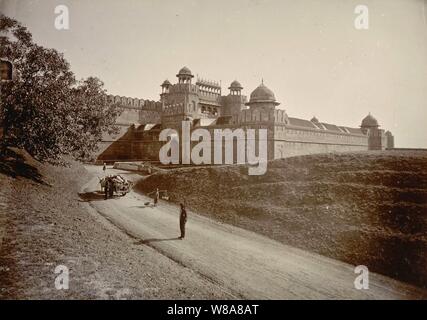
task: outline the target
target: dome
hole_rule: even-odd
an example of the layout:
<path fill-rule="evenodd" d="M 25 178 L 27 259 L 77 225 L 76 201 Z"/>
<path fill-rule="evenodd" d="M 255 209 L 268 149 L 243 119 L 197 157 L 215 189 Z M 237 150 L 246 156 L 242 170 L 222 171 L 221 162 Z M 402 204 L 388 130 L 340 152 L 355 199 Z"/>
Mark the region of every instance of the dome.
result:
<path fill-rule="evenodd" d="M 250 98 L 249 104 L 261 102 L 268 102 L 273 103 L 276 105 L 280 104 L 276 102 L 275 96 L 273 92 L 262 83 L 260 86 L 259 86 L 251 93 Z"/>
<path fill-rule="evenodd" d="M 362 121 L 361 127 L 378 127 L 379 125 L 377 120 L 369 113 Z"/>
<path fill-rule="evenodd" d="M 185 66 L 186 67 L 181 68 L 178 73 L 177 76 L 189 76 L 193 77 L 193 76 L 190 69 L 189 68 Z"/>
<path fill-rule="evenodd" d="M 172 85 L 169 80 L 166 79 L 162 84 L 161 86 L 163 87 L 170 86 Z"/>
<path fill-rule="evenodd" d="M 319 120 L 314 116 L 310 121 L 315 123 L 319 123 Z"/>
<path fill-rule="evenodd" d="M 229 89 L 239 89 L 239 90 L 243 89 L 242 85 L 236 80 L 234 80 L 230 85 Z"/>

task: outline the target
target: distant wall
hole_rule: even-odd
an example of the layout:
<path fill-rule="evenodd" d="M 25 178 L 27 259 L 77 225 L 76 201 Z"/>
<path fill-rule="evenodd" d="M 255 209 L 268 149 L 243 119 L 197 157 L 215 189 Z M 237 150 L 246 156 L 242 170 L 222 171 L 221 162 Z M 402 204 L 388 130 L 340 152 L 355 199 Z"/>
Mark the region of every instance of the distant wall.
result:
<path fill-rule="evenodd" d="M 268 130 L 266 143 L 269 160 L 294 156 L 322 153 L 356 151 L 361 151 L 368 150 L 368 136 L 362 135 L 315 130 L 303 128 L 299 128 L 283 125 L 272 126 L 259 124 L 248 124 L 243 126 L 234 124 L 228 125 L 201 127 L 193 127 L 192 131 L 198 129 L 206 129 L 210 132 L 211 138 L 211 163 L 214 164 L 214 135 L 213 133 L 215 129 L 228 129 L 233 130 L 241 128 L 245 130 L 250 128 L 259 129 L 263 128 Z M 119 139 L 102 154 L 98 159 L 125 160 L 146 160 L 159 161 L 159 154 L 160 148 L 167 142 L 159 141 L 159 135 L 161 131 L 161 126 L 154 130 L 144 130 L 144 125 L 137 128 L 132 127 L 124 136 Z M 239 142 L 236 138 L 233 144 L 233 157 L 235 163 L 237 160 L 237 147 Z M 225 143 L 223 140 L 222 149 L 223 160 L 225 157 Z M 181 136 L 180 127 L 175 127 L 180 137 L 180 141 L 182 141 Z M 199 143 L 193 141 L 191 144 L 191 150 Z M 182 162 L 182 143 L 180 146 L 180 162 Z M 255 144 L 257 148 L 259 144 L 257 140 Z M 242 145 L 245 146 L 246 140 L 244 140 Z M 258 155 L 258 148 L 256 152 Z"/>
<path fill-rule="evenodd" d="M 313 130 L 287 126 L 275 126 L 274 139 L 274 159 L 283 158 L 292 156 L 305 155 L 319 153 L 358 151 L 368 150 L 368 137 L 364 135 L 360 135 L 343 133 L 336 133 L 328 131 Z"/>

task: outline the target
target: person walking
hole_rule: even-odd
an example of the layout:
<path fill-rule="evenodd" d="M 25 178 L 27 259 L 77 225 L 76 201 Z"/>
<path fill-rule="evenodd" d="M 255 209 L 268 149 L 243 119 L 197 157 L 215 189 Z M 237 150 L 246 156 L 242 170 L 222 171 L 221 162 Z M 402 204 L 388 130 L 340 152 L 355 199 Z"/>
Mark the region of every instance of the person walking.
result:
<path fill-rule="evenodd" d="M 104 199 L 107 200 L 109 195 L 110 189 L 110 179 L 106 178 L 105 179 L 104 194 Z"/>
<path fill-rule="evenodd" d="M 103 170 L 105 176 L 106 170 L 106 164 L 104 161 L 103 166 Z"/>
<path fill-rule="evenodd" d="M 158 201 L 160 197 L 160 193 L 158 188 L 157 187 L 154 199 L 154 206 L 157 206 Z"/>
<path fill-rule="evenodd" d="M 181 235 L 179 238 L 180 240 L 184 239 L 185 235 L 185 227 L 187 220 L 187 213 L 185 207 L 183 203 L 180 203 L 181 210 L 180 213 L 180 227 Z"/>

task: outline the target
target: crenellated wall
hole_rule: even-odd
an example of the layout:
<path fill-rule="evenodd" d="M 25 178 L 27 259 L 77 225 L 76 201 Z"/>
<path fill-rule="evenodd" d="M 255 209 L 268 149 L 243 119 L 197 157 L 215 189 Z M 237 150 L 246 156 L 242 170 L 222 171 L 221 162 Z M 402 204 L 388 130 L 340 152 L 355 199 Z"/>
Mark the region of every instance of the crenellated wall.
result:
<path fill-rule="evenodd" d="M 151 101 L 147 100 L 146 99 L 145 104 L 139 112 L 139 123 L 142 124 L 160 124 L 161 122 L 162 107 L 162 103 L 157 101 Z"/>

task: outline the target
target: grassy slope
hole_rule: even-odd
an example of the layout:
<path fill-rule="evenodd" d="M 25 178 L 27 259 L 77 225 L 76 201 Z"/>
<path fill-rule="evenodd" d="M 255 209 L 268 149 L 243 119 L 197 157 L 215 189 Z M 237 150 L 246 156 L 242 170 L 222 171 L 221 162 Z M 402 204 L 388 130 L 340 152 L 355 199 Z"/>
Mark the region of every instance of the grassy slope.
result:
<path fill-rule="evenodd" d="M 266 174 L 262 176 L 247 176 L 247 168 L 235 166 L 202 168 L 187 168 L 158 172 L 139 184 L 137 188 L 142 192 L 151 191 L 157 187 L 168 190 L 173 201 L 185 200 L 189 208 L 222 221 L 249 229 L 285 243 L 357 265 L 364 264 L 371 270 L 422 286 L 427 287 L 427 152 L 403 151 L 331 154 L 304 156 L 272 161 Z"/>
<path fill-rule="evenodd" d="M 0 276 L 0 299 L 134 299 L 212 299 L 229 297 L 222 290 L 205 279 L 146 246 L 142 246 L 138 240 L 130 238 L 115 228 L 96 213 L 89 214 L 87 204 L 78 196 L 81 186 L 90 178 L 86 170 L 78 163 L 74 163 L 68 168 L 43 165 L 33 160 L 26 152 L 18 151 L 15 157 L 0 157 L 0 239 Z M 70 270 L 70 290 L 56 290 L 54 284 L 55 277 L 54 268 L 59 264 L 66 265 Z"/>

